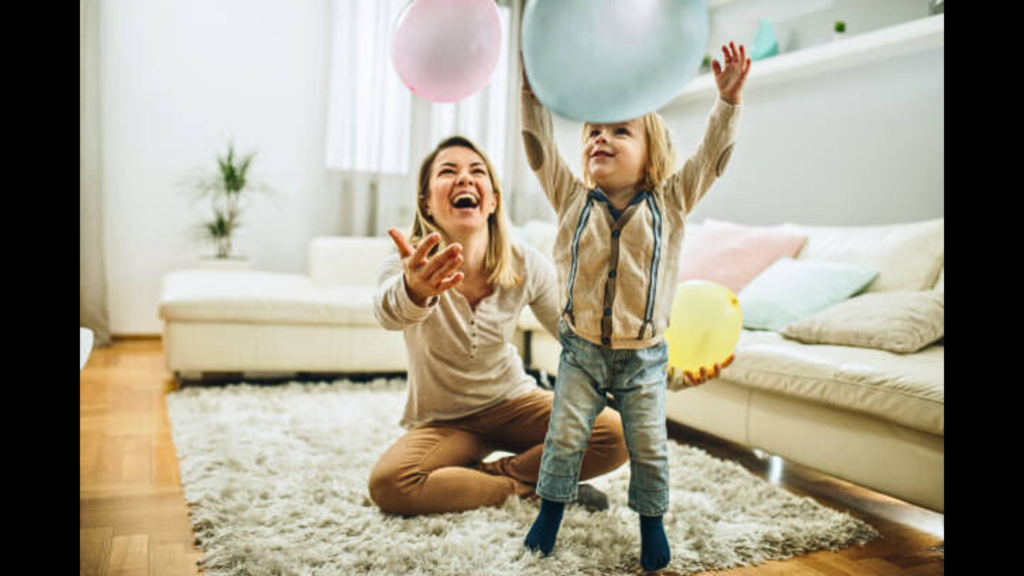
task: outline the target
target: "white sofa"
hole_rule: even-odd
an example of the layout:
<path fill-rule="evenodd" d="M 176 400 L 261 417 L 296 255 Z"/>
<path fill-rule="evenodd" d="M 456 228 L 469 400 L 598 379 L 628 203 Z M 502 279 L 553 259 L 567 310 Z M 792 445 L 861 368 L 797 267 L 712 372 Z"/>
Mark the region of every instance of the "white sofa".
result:
<path fill-rule="evenodd" d="M 944 512 L 944 339 L 913 354 L 898 354 L 877 349 L 802 344 L 774 332 L 743 330 L 732 365 L 723 370 L 721 377 L 702 386 L 668 393 L 666 409 L 668 419 L 713 435 L 778 456 L 935 511 Z M 902 225 L 854 227 L 811 227 L 788 224 L 782 226 L 809 237 L 797 258 L 846 261 L 873 266 L 882 272 L 866 291 L 944 289 L 944 242 L 943 219 Z M 519 324 L 530 332 L 530 357 L 533 367 L 556 375 L 560 344 L 547 334 L 527 310 Z M 555 235 L 553 225 L 529 222 L 525 235 L 539 248 L 549 251 Z M 700 224 L 688 224 L 687 241 L 700 234 Z"/>
<path fill-rule="evenodd" d="M 289 373 L 389 373 L 406 371 L 403 334 L 382 329 L 374 316 L 372 298 L 376 287 L 378 264 L 392 246 L 389 238 L 317 237 L 310 243 L 308 275 L 252 271 L 186 270 L 169 273 L 164 277 L 159 308 L 167 368 L 181 379 L 199 379 L 210 373 L 241 373 L 256 376 Z"/>
<path fill-rule="evenodd" d="M 944 345 L 938 343 L 908 356 L 866 348 L 803 345 L 772 332 L 743 331 L 734 362 L 719 378 L 703 386 L 667 394 L 667 416 L 671 420 L 940 512 L 944 510 Z M 407 370 L 402 333 L 383 330 L 373 316 L 372 303 L 379 263 L 391 248 L 390 238 L 320 237 L 310 242 L 309 275 L 264 272 L 196 270 L 178 271 L 165 276 L 160 304 L 167 367 L 180 378 L 200 378 L 206 373 L 278 374 L 283 373 L 393 373 Z M 845 260 L 874 266 L 882 272 L 868 290 L 943 288 L 944 273 L 942 220 L 909 225 L 841 228 L 790 227 L 809 236 L 798 258 Z M 520 318 L 516 342 L 531 369 L 556 375 L 560 346 L 526 307 Z M 536 247 L 550 254 L 554 236 L 553 224 L 531 221 L 519 233 Z M 690 223 L 686 236 L 690 240 L 700 233 L 700 225 Z"/>

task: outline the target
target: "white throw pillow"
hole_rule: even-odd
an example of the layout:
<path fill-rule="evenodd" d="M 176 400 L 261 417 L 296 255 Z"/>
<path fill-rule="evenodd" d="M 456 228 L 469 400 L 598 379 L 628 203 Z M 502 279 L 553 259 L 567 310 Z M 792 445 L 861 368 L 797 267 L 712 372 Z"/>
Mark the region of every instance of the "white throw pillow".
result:
<path fill-rule="evenodd" d="M 880 349 L 898 353 L 913 353 L 944 337 L 944 293 L 936 290 L 923 291 L 898 291 L 860 295 L 830 307 L 814 315 L 789 324 L 780 332 L 783 336 L 808 344 L 838 345 Z"/>
<path fill-rule="evenodd" d="M 944 219 L 940 219 L 904 224 L 869 226 L 808 226 L 789 223 L 783 224 L 782 228 L 808 236 L 807 240 L 796 259 L 838 261 L 860 264 L 879 271 L 879 276 L 865 289 L 866 293 L 902 290 L 920 291 L 932 289 L 944 264 Z"/>

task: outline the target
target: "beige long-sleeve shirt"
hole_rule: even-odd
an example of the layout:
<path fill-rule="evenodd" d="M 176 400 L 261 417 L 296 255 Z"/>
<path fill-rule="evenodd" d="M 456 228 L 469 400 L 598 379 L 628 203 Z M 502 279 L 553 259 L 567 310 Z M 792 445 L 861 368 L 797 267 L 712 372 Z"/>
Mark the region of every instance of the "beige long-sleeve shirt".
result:
<path fill-rule="evenodd" d="M 524 93 L 521 98 L 522 135 L 528 160 L 557 215 L 558 231 L 554 249 L 554 257 L 558 276 L 560 309 L 577 335 L 593 343 L 617 349 L 640 349 L 658 344 L 669 321 L 676 286 L 686 216 L 703 197 L 713 183 L 723 172 L 732 151 L 740 115 L 740 106 L 730 105 L 719 97 L 714 104 L 702 142 L 680 169 L 653 189 L 639 193 L 618 218 L 613 215 L 608 200 L 596 190 L 589 190 L 569 169 L 559 154 L 552 132 L 551 113 L 534 98 Z"/>
<path fill-rule="evenodd" d="M 408 357 L 408 397 L 401 425 L 410 428 L 432 421 L 460 418 L 536 389 L 536 382 L 525 371 L 519 352 L 511 341 L 521 311 L 527 304 L 544 327 L 557 337 L 558 304 L 555 271 L 551 259 L 525 243 L 513 239 L 515 264 L 523 279 L 517 286 L 509 288 L 496 286 L 493 293 L 479 301 L 475 310 L 471 308 L 467 299 L 454 289 L 448 290 L 421 307 L 410 299 L 405 287 L 403 265 L 396 250 L 383 263 L 374 300 L 376 318 L 385 329 L 403 331 Z"/>

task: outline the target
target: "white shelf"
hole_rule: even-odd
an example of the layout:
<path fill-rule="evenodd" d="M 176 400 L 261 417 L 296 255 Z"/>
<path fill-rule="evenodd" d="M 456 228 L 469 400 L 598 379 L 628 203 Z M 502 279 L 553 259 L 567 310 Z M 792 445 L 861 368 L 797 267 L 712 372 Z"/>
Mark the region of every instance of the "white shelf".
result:
<path fill-rule="evenodd" d="M 944 46 L 944 14 L 939 14 L 898 25 L 754 62 L 744 89 L 789 81 L 802 77 L 830 72 L 892 58 L 938 48 Z M 713 75 L 709 73 L 694 78 L 665 108 L 713 97 L 717 90 Z"/>

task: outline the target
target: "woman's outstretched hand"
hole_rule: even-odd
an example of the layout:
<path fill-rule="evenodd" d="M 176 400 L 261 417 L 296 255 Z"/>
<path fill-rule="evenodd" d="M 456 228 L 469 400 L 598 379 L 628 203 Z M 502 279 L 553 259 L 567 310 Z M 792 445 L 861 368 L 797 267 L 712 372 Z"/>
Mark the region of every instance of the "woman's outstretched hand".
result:
<path fill-rule="evenodd" d="M 406 292 L 417 305 L 425 307 L 429 299 L 444 292 L 460 283 L 464 277 L 463 272 L 454 272 L 463 262 L 461 243 L 453 243 L 433 256 L 427 257 L 429 250 L 439 242 L 440 236 L 435 232 L 420 241 L 416 247 L 412 246 L 400 231 L 392 228 L 387 231 L 397 247 L 404 264 L 404 276 Z"/>
<path fill-rule="evenodd" d="M 725 63 L 724 67 L 718 60 L 712 60 L 712 67 L 716 83 L 722 99 L 733 105 L 741 104 L 741 92 L 751 66 L 751 60 L 746 56 L 745 49 L 742 43 L 738 51 L 732 41 L 728 47 L 723 45 L 722 49 Z"/>

